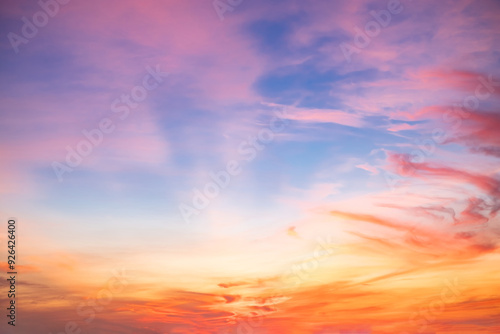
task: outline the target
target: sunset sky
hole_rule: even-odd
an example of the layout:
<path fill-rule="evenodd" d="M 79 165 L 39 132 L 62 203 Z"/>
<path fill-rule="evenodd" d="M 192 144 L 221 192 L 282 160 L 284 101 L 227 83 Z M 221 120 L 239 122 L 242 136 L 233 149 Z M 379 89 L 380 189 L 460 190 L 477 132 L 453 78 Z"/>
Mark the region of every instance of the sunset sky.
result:
<path fill-rule="evenodd" d="M 365 0 L 347 1 L 293 0 L 40 0 L 3 0 L 0 5 L 0 221 L 1 334 L 92 334 L 467 334 L 500 333 L 500 4 L 497 0 Z M 7 325 L 7 219 L 17 218 L 17 326 Z"/>

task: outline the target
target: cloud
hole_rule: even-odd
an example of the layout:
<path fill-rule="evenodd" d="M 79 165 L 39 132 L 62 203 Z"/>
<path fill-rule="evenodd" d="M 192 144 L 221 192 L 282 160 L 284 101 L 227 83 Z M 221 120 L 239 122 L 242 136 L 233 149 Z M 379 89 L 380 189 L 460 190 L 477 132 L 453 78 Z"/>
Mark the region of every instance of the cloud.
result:
<path fill-rule="evenodd" d="M 356 167 L 365 170 L 369 172 L 373 175 L 377 175 L 379 172 L 377 168 L 369 164 L 365 163 L 366 164 L 361 164 L 354 166 Z"/>
<path fill-rule="evenodd" d="M 422 163 L 412 162 L 409 155 L 390 152 L 388 156 L 389 163 L 403 176 L 430 177 L 436 177 L 447 178 L 463 182 L 467 182 L 474 185 L 480 189 L 486 191 L 489 195 L 496 196 L 500 194 L 500 180 L 494 177 L 465 171 L 449 167 L 436 164 Z"/>
<path fill-rule="evenodd" d="M 335 123 L 347 126 L 356 127 L 362 127 L 364 123 L 362 119 L 358 115 L 336 110 L 310 109 L 301 109 L 297 108 L 295 109 L 290 109 L 286 116 L 286 118 L 293 120 L 300 121 L 306 123 Z"/>
<path fill-rule="evenodd" d="M 218 286 L 224 288 L 229 288 L 239 286 L 250 284 L 247 282 L 231 282 L 229 283 L 219 283 Z"/>
<path fill-rule="evenodd" d="M 296 231 L 295 230 L 296 227 L 294 226 L 290 226 L 292 227 L 289 227 L 287 231 L 287 235 L 291 236 L 292 237 L 298 237 L 298 235 Z"/>

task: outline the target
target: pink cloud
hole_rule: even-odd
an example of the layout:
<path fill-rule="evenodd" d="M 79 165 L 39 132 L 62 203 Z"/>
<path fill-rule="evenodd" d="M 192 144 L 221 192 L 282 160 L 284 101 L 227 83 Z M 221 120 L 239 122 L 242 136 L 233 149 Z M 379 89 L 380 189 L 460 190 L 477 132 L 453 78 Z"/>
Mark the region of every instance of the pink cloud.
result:
<path fill-rule="evenodd" d="M 369 172 L 373 175 L 377 175 L 379 172 L 377 168 L 369 164 L 365 163 L 366 164 L 361 164 L 354 166 L 356 167 L 365 170 Z"/>
<path fill-rule="evenodd" d="M 414 130 L 420 127 L 417 125 L 413 125 L 405 123 L 400 124 L 393 125 L 387 129 L 389 130 L 387 131 L 396 132 L 407 130 Z"/>
<path fill-rule="evenodd" d="M 360 116 L 352 113 L 348 113 L 340 110 L 318 109 L 310 109 L 288 108 L 286 117 L 289 119 L 300 121 L 308 123 L 335 123 L 355 127 L 360 127 L 364 124 Z"/>
<path fill-rule="evenodd" d="M 405 176 L 430 177 L 442 177 L 472 184 L 490 194 L 495 196 L 500 194 L 500 181 L 494 177 L 479 174 L 475 174 L 445 166 L 437 165 L 432 165 L 428 163 L 421 163 L 411 162 L 409 155 L 393 153 L 389 153 L 388 160 L 391 165 L 395 167 L 400 174 Z"/>

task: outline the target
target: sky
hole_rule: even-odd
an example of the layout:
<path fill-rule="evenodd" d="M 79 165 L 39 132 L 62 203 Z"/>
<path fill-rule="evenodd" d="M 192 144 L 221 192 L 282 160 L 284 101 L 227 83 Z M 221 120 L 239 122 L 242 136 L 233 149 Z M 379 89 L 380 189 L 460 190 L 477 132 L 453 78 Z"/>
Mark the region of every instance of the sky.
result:
<path fill-rule="evenodd" d="M 0 216 L 2 333 L 281 334 L 473 334 L 500 333 L 500 163 L 500 1 L 488 0 L 387 0 L 329 1 L 305 0 L 147 0 L 141 1 L 5 0 L 0 3 Z M 14 216 L 16 223 L 16 326 L 8 325 L 8 245 L 7 221 Z"/>

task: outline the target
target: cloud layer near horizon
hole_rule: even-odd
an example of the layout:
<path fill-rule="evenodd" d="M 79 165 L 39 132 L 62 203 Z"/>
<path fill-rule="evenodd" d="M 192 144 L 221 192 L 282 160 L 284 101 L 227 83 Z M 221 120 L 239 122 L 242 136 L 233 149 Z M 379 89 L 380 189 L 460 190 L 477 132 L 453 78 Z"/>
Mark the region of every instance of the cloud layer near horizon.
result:
<path fill-rule="evenodd" d="M 5 0 L 0 6 L 2 39 L 0 43 L 1 76 L 0 211 L 2 217 L 16 216 L 19 222 L 20 307 L 17 333 L 59 333 L 71 322 L 85 333 L 288 333 L 464 333 L 500 333 L 498 284 L 500 185 L 499 97 L 500 6 L 497 1 L 298 1 L 218 1 L 234 5 L 214 8 L 213 1 L 69 1 L 32 36 L 13 48 L 8 34 L 23 36 L 23 16 L 30 20 L 41 8 L 37 2 Z M 198 193 L 207 195 L 215 175 L 224 175 L 231 165 L 238 170 L 204 208 L 196 208 Z M 191 207 L 188 223 L 180 206 Z M 115 268 L 126 272 L 117 281 Z M 346 58 L 345 46 L 353 52 Z M 9 302 L 2 294 L 0 304 Z"/>

